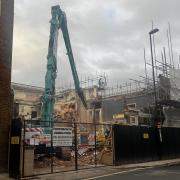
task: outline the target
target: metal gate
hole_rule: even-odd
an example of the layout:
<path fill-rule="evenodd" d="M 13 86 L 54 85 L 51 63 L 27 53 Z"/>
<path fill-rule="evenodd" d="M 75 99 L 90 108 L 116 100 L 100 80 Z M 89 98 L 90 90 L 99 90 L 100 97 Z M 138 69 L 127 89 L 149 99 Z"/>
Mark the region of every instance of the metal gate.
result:
<path fill-rule="evenodd" d="M 56 122 L 47 124 L 47 122 L 31 120 L 32 121 L 24 121 L 22 132 L 22 148 L 21 177 L 25 177 L 43 174 L 77 170 L 86 168 L 90 168 L 108 165 L 113 165 L 112 136 L 112 126 L 109 124 L 80 123 L 74 122 Z"/>

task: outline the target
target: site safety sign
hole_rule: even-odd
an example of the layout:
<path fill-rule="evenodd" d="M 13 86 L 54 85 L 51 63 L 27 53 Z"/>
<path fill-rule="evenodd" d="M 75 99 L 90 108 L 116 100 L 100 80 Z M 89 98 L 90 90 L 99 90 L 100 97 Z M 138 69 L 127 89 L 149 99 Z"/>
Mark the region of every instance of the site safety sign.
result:
<path fill-rule="evenodd" d="M 72 146 L 72 128 L 70 127 L 57 127 L 53 128 L 53 146 Z"/>

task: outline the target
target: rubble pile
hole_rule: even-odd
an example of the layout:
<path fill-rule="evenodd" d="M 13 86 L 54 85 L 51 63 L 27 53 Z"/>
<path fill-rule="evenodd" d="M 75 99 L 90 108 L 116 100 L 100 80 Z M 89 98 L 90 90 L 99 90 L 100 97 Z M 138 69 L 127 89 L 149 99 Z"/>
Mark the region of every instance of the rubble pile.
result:
<path fill-rule="evenodd" d="M 73 103 L 70 103 L 66 104 L 62 104 L 60 110 L 58 109 L 56 109 L 56 117 L 57 121 L 70 121 L 76 117 L 76 113 L 75 104 Z"/>
<path fill-rule="evenodd" d="M 34 162 L 34 168 L 43 168 L 50 167 L 51 163 L 51 158 L 49 157 L 41 157 L 43 158 L 36 159 Z"/>
<path fill-rule="evenodd" d="M 59 166 L 63 168 L 64 167 L 69 167 L 74 165 L 74 161 L 73 159 L 70 161 L 66 161 L 56 158 L 58 157 L 53 157 L 51 161 L 51 157 L 44 157 L 42 158 L 41 158 L 37 160 L 34 161 L 34 168 L 46 168 L 51 166 L 51 163 L 53 163 L 53 166 Z"/>
<path fill-rule="evenodd" d="M 81 146 L 83 147 L 79 147 L 77 151 L 78 159 L 78 166 L 88 166 L 95 165 L 95 152 L 96 154 L 96 164 L 103 165 L 111 165 L 112 163 L 112 149 L 107 147 L 104 147 L 100 146 L 96 148 L 96 152 L 94 146 Z M 70 156 L 71 154 L 71 158 L 68 160 L 63 160 L 63 158 L 58 158 L 55 155 L 51 161 L 51 157 L 42 157 L 38 159 L 35 160 L 35 168 L 44 168 L 49 167 L 51 166 L 51 162 L 53 162 L 53 166 L 57 166 L 62 168 L 66 168 L 71 167 L 75 165 L 75 152 L 76 151 L 72 150 Z"/>
<path fill-rule="evenodd" d="M 95 155 L 94 148 L 92 147 L 84 147 L 86 148 L 82 148 L 78 150 L 78 156 L 79 154 L 78 160 L 78 164 L 81 165 L 90 165 L 95 163 Z"/>
<path fill-rule="evenodd" d="M 112 152 L 111 148 L 109 148 L 101 146 L 97 147 L 96 152 L 95 151 L 95 147 L 91 146 L 83 146 L 85 147 L 80 147 L 78 150 L 78 164 L 81 165 L 94 165 L 95 163 L 95 152 L 96 154 L 96 158 L 97 164 L 105 164 L 107 165 L 112 164 Z M 71 153 L 74 155 L 74 152 Z"/>
<path fill-rule="evenodd" d="M 113 157 L 112 150 L 111 148 L 104 147 L 106 148 L 103 148 L 99 154 L 97 154 L 98 163 L 101 164 L 108 165 L 112 165 L 113 161 Z"/>
<path fill-rule="evenodd" d="M 74 165 L 74 164 L 73 160 L 67 161 L 61 160 L 55 157 L 53 157 L 53 166 L 69 167 Z"/>

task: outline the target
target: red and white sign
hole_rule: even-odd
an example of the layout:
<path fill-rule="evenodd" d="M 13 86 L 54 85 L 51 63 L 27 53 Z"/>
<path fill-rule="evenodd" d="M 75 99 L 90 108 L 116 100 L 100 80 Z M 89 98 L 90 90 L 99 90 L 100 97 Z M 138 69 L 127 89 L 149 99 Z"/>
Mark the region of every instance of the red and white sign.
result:
<path fill-rule="evenodd" d="M 44 134 L 43 128 L 25 128 L 25 133 L 23 128 L 22 130 L 22 140 L 25 134 L 24 143 L 27 145 L 32 145 L 47 144 L 51 144 L 51 135 L 49 134 Z"/>

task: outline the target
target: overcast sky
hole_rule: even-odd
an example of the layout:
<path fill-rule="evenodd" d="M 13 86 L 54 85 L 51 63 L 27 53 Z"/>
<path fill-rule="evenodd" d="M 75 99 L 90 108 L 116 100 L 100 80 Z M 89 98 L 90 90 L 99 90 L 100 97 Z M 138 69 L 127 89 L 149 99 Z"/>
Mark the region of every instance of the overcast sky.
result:
<path fill-rule="evenodd" d="M 14 25 L 13 59 L 12 82 L 23 83 L 40 86 L 44 86 L 44 80 L 46 71 L 46 67 L 49 35 L 49 21 L 51 17 L 51 6 L 60 4 L 62 10 L 66 11 L 69 32 L 73 51 L 78 73 L 80 77 L 88 76 L 93 77 L 100 73 L 106 73 L 110 84 L 125 82 L 130 78 L 138 78 L 139 75 L 143 75 L 144 71 L 143 49 L 146 48 L 147 54 L 147 59 L 150 59 L 149 48 L 149 40 L 148 33 L 152 27 L 152 19 L 154 22 L 154 27 L 161 29 L 155 36 L 157 59 L 161 58 L 161 50 L 163 46 L 167 46 L 166 32 L 168 27 L 168 22 L 171 23 L 172 38 L 174 55 L 174 59 L 177 64 L 180 51 L 180 0 L 60 0 L 15 0 Z M 61 33 L 60 31 L 58 43 L 58 66 L 57 87 L 63 86 L 73 80 L 72 77 L 68 60 Z"/>

